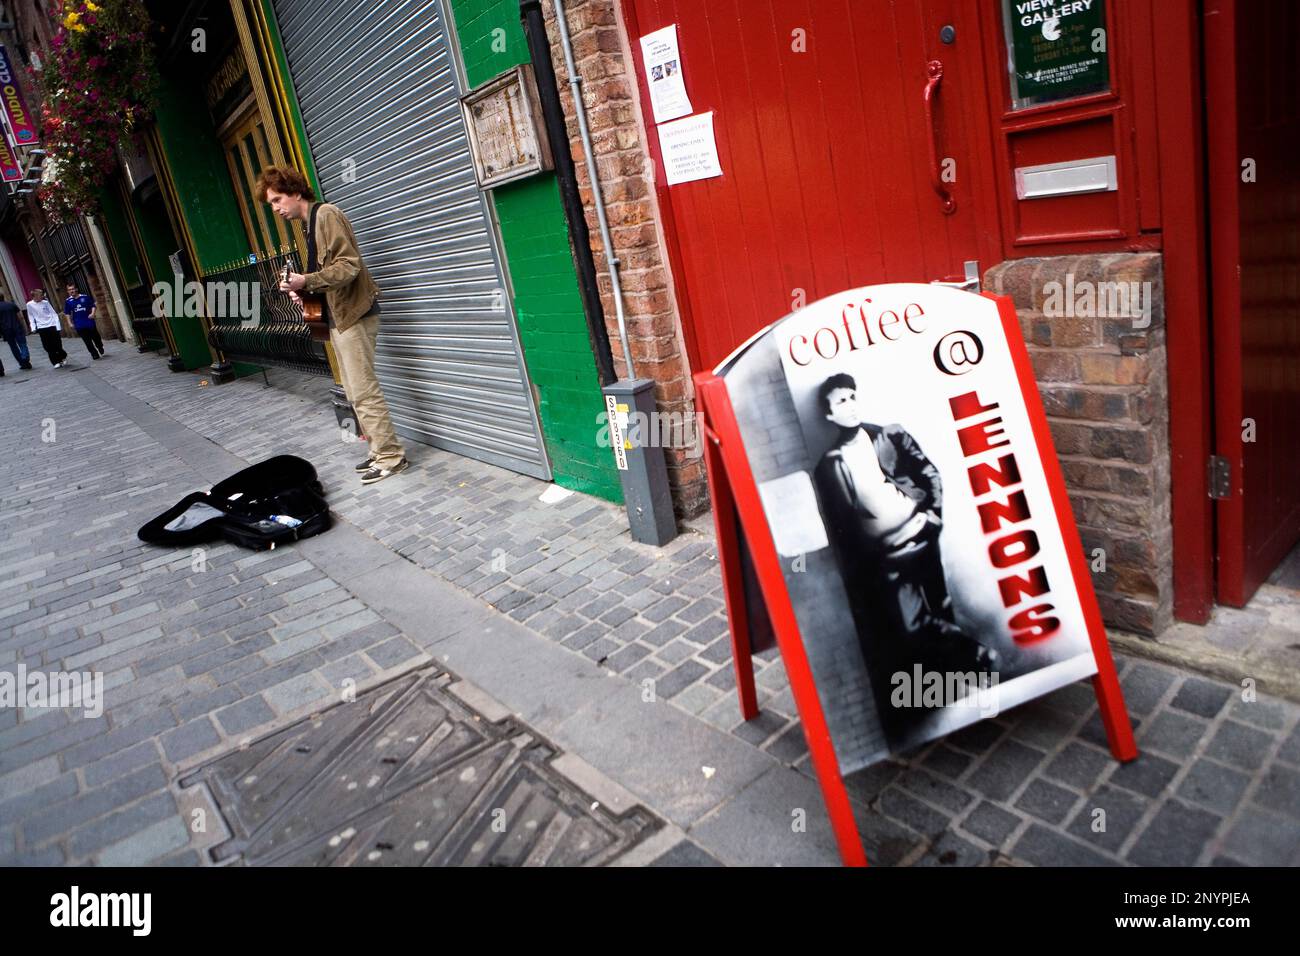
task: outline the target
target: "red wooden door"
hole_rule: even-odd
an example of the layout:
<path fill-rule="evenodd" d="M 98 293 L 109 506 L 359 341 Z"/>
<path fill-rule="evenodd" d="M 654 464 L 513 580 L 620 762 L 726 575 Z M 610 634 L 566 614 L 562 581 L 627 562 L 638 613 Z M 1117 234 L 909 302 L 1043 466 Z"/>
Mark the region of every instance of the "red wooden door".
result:
<path fill-rule="evenodd" d="M 966 261 L 980 260 L 982 270 L 1001 260 L 985 71 L 975 0 L 623 0 L 653 154 L 664 177 L 637 38 L 676 23 L 686 89 L 696 114 L 712 109 L 722 176 L 659 189 L 671 244 L 676 244 L 677 285 L 692 367 L 711 368 L 753 333 L 803 304 L 847 288 L 877 282 L 961 279 Z M 928 117 L 924 102 L 931 60 L 943 65 Z M 931 143 L 943 187 L 956 205 L 949 213 L 935 187 Z"/>
<path fill-rule="evenodd" d="M 1293 0 L 1207 0 L 1204 20 L 1208 132 L 1212 299 L 1214 342 L 1216 447 L 1231 469 L 1231 495 L 1218 503 L 1216 519 L 1218 542 L 1217 592 L 1220 603 L 1242 606 L 1300 539 L 1300 160 L 1300 88 L 1293 73 L 1300 56 L 1300 18 Z"/>

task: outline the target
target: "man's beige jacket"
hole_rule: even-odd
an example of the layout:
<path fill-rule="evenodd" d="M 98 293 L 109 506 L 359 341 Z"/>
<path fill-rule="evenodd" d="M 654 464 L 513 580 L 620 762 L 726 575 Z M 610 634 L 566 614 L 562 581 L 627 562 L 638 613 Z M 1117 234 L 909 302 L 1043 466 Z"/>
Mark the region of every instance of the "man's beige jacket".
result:
<path fill-rule="evenodd" d="M 370 311 L 379 293 L 360 254 L 350 222 L 337 206 L 322 202 L 316 214 L 316 243 L 318 271 L 304 276 L 303 292 L 324 293 L 334 326 L 340 332 L 345 331 Z"/>

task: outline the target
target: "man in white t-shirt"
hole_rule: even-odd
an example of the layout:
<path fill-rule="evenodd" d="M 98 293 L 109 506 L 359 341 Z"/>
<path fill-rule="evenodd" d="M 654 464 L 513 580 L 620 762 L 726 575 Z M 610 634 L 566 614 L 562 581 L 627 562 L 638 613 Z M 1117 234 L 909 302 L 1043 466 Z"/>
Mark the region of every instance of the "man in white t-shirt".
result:
<path fill-rule="evenodd" d="M 44 290 L 37 287 L 31 291 L 32 298 L 25 304 L 28 318 L 32 331 L 40 336 L 41 342 L 54 368 L 63 368 L 67 359 L 67 355 L 62 346 L 60 314 L 46 300 Z"/>

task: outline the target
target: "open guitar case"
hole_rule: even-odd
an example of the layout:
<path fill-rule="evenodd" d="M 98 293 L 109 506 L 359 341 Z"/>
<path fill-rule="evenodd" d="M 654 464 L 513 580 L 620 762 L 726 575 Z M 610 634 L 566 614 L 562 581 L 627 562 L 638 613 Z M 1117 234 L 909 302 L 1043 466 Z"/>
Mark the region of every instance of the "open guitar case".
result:
<path fill-rule="evenodd" d="M 151 544 L 176 547 L 225 539 L 244 547 L 259 550 L 318 534 L 328 529 L 332 521 L 323 488 L 312 465 L 301 457 L 281 455 L 250 466 L 214 485 L 210 492 L 193 492 L 138 530 L 139 539 Z"/>

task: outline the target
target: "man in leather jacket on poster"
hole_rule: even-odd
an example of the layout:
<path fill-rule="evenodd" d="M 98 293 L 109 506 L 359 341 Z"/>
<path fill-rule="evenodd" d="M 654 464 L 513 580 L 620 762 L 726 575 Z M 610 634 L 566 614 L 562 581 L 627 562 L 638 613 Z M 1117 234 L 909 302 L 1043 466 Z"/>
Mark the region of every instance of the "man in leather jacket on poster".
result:
<path fill-rule="evenodd" d="M 829 377 L 818 389 L 819 410 L 840 431 L 835 444 L 824 454 L 814 474 L 827 528 L 847 587 L 862 650 L 880 703 L 888 699 L 889 676 L 919 663 L 928 671 L 989 671 L 997 666 L 998 653 L 967 636 L 956 623 L 942 563 L 939 541 L 942 524 L 942 483 L 939 473 L 910 434 L 897 423 L 883 426 L 862 422 L 853 376 L 842 373 Z"/>

